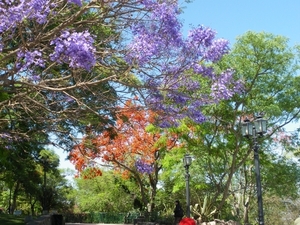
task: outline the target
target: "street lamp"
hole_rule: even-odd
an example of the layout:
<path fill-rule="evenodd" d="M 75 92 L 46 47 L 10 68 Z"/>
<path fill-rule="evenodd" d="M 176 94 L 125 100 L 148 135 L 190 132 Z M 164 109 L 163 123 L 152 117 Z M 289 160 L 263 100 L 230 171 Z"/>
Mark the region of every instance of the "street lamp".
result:
<path fill-rule="evenodd" d="M 189 171 L 189 166 L 191 165 L 192 161 L 192 159 L 190 155 L 186 154 L 183 159 L 183 164 L 185 168 L 186 172 L 185 176 L 186 184 L 186 210 L 187 208 L 186 213 L 186 215 L 189 219 L 190 215 L 190 198 L 189 181 L 190 176 Z"/>
<path fill-rule="evenodd" d="M 260 175 L 259 153 L 259 146 L 257 140 L 258 137 L 261 136 L 266 133 L 267 129 L 267 121 L 260 116 L 258 116 L 255 120 L 251 122 L 249 119 L 245 119 L 243 123 L 242 124 L 242 132 L 243 136 L 249 138 L 250 140 L 251 136 L 254 144 L 253 146 L 254 154 L 255 172 L 256 178 L 257 194 L 258 208 L 258 215 L 259 225 L 264 225 L 263 200 L 262 202 L 261 180 Z"/>

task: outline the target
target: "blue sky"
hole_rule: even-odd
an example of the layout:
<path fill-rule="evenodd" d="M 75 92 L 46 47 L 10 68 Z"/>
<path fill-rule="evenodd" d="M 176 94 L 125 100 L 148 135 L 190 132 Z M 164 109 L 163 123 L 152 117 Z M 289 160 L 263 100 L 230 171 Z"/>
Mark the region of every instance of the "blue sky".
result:
<path fill-rule="evenodd" d="M 186 3 L 182 0 L 180 0 L 180 6 L 184 8 L 184 13 L 180 16 L 184 24 L 184 35 L 187 35 L 187 31 L 192 27 L 190 25 L 196 26 L 203 25 L 211 28 L 217 32 L 217 37 L 223 38 L 229 40 L 231 45 L 234 44 L 236 37 L 242 35 L 248 31 L 262 32 L 262 31 L 284 36 L 290 39 L 289 46 L 293 46 L 296 44 L 300 44 L 300 0 L 193 0 L 192 3 Z"/>
<path fill-rule="evenodd" d="M 184 8 L 184 13 L 180 16 L 184 26 L 183 29 L 183 34 L 187 36 L 188 30 L 194 26 L 203 25 L 211 28 L 217 32 L 217 37 L 226 39 L 230 41 L 231 45 L 234 44 L 236 37 L 240 36 L 249 31 L 263 32 L 262 31 L 284 36 L 290 39 L 289 45 L 293 47 L 296 43 L 300 45 L 300 0 L 195 0 L 191 3 L 186 3 L 182 0 L 180 0 L 180 6 Z M 60 155 L 61 168 L 75 168 L 69 161 L 63 160 L 66 158 L 67 154 L 60 149 L 55 152 Z"/>

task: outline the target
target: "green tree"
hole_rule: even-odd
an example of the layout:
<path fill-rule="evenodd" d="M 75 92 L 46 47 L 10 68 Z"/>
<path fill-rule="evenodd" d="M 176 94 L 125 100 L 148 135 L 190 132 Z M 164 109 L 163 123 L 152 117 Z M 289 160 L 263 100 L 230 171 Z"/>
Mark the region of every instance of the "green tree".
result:
<path fill-rule="evenodd" d="M 76 203 L 81 212 L 115 212 L 113 213 L 122 212 L 128 212 L 133 210 L 133 202 L 139 193 L 135 191 L 138 187 L 135 183 L 128 180 L 122 179 L 121 175 L 116 174 L 114 171 L 103 171 L 102 176 L 97 176 L 93 178 L 85 179 L 81 176 L 82 177 L 76 179 Z M 82 173 L 90 173 L 89 169 Z"/>
<path fill-rule="evenodd" d="M 267 33 L 260 33 L 248 32 L 238 38 L 230 53 L 222 59 L 218 66 L 221 70 L 229 67 L 234 69 L 236 78 L 244 80 L 244 89 L 243 93 L 235 95 L 232 99 L 221 102 L 213 106 L 206 106 L 204 110 L 207 116 L 207 122 L 196 126 L 186 120 L 186 134 L 180 136 L 187 144 L 181 152 L 187 151 L 192 154 L 195 158 L 190 168 L 193 206 L 198 201 L 196 196 L 200 196 L 203 203 L 205 195 L 209 197 L 216 209 L 215 217 L 222 215 L 222 219 L 236 219 L 247 223 L 255 221 L 257 211 L 255 185 L 255 179 L 253 171 L 253 161 L 252 142 L 242 138 L 240 125 L 247 116 L 250 120 L 262 112 L 268 120 L 268 132 L 264 139 L 259 139 L 261 163 L 262 183 L 265 197 L 271 196 L 292 197 L 297 196 L 298 170 L 293 163 L 286 159 L 282 159 L 272 144 L 277 133 L 281 132 L 284 126 L 298 118 L 299 112 L 298 104 L 300 95 L 297 86 L 297 62 L 299 54 L 297 47 L 293 48 L 289 47 L 287 38 Z M 173 174 L 173 179 L 177 181 L 180 176 L 182 182 L 174 186 L 184 188 L 182 173 Z M 277 189 L 278 184 L 288 191 L 279 193 Z M 265 203 L 266 213 L 266 220 L 268 219 L 269 205 Z M 279 176 L 275 185 L 275 180 L 271 174 Z M 281 178 L 289 176 L 289 183 Z M 171 164 L 173 169 L 178 168 L 178 165 Z M 276 172 L 276 167 L 281 169 L 281 173 Z M 282 221 L 279 217 L 277 221 Z"/>
<path fill-rule="evenodd" d="M 72 186 L 68 182 L 62 172 L 58 169 L 59 163 L 59 158 L 53 150 L 42 150 L 39 155 L 38 159 L 39 169 L 38 171 L 43 178 L 42 183 L 35 184 L 39 190 L 35 196 L 39 201 L 44 211 L 54 210 L 63 211 L 71 211 L 74 204 L 74 200 L 72 198 L 68 198 L 72 191 Z"/>
<path fill-rule="evenodd" d="M 46 208 L 61 210 L 66 210 L 73 206 L 72 199 L 67 200 L 67 195 L 72 189 L 71 185 L 68 185 L 67 181 L 58 169 L 59 162 L 59 158 L 53 151 L 43 150 L 40 151 L 40 156 L 48 157 L 48 162 L 42 160 L 42 157 L 34 156 L 31 151 L 26 149 L 34 146 L 24 142 L 23 141 L 21 147 L 14 146 L 14 149 L 9 149 L 9 153 L 6 158 L 6 160 L 2 165 L 1 170 L 1 179 L 4 185 L 2 192 L 6 199 L 3 205 L 5 209 L 9 208 L 11 215 L 15 209 L 20 209 L 33 215 L 40 211 L 40 206 L 44 205 L 45 190 L 47 190 L 49 194 Z M 45 178 L 47 178 L 47 183 L 45 183 Z M 47 177 L 45 176 L 45 172 L 47 173 Z"/>
<path fill-rule="evenodd" d="M 5 182 L 6 185 L 9 189 L 10 195 L 8 203 L 9 203 L 8 207 L 11 214 L 17 207 L 17 198 L 20 191 L 24 188 L 28 188 L 28 191 L 35 191 L 31 190 L 32 184 L 36 184 L 42 180 L 39 176 L 35 176 L 37 163 L 34 157 L 34 152 L 32 152 L 32 148 L 38 148 L 37 144 L 24 141 L 19 141 L 19 143 L 15 142 L 8 146 L 4 149 L 1 150 L 5 152 L 5 157 L 1 158 L 1 165 L 0 169 L 1 173 L 1 180 Z"/>

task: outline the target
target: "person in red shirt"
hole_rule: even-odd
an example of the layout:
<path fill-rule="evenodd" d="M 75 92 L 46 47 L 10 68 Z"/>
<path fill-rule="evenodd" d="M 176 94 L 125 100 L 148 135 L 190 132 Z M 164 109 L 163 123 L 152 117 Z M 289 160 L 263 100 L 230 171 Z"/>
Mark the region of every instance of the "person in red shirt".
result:
<path fill-rule="evenodd" d="M 196 225 L 196 221 L 195 220 L 191 218 L 186 217 L 184 218 L 181 220 L 180 219 L 179 225 Z"/>

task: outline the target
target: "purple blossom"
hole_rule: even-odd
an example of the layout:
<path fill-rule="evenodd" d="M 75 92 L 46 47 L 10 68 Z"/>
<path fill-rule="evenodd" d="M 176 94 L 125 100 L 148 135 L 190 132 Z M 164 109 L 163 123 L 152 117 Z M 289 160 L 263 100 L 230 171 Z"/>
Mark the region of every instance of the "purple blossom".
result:
<path fill-rule="evenodd" d="M 201 112 L 202 107 L 210 103 L 214 103 L 232 97 L 236 92 L 240 91 L 242 86 L 240 82 L 233 79 L 233 71 L 229 70 L 220 74 L 216 74 L 212 65 L 220 59 L 223 55 L 228 53 L 229 49 L 227 40 L 221 39 L 216 39 L 216 32 L 209 28 L 203 26 L 199 26 L 189 32 L 186 39 L 181 33 L 182 24 L 178 20 L 179 11 L 178 10 L 177 1 L 165 1 L 145 0 L 141 2 L 150 12 L 146 18 L 132 27 L 133 40 L 128 46 L 128 53 L 126 57 L 127 62 L 133 64 L 146 74 L 145 81 L 148 87 L 152 87 L 148 91 L 149 95 L 147 102 L 148 106 L 161 113 L 162 126 L 176 125 L 178 120 L 185 118 L 189 118 L 197 123 L 201 123 L 206 120 L 204 116 Z M 201 90 L 201 83 L 206 81 L 205 89 Z M 209 93 L 208 85 L 211 85 L 211 93 Z"/>
<path fill-rule="evenodd" d="M 33 76 L 29 77 L 29 81 L 31 81 L 35 83 L 38 83 L 41 79 L 42 78 L 38 75 L 31 75 Z"/>
<path fill-rule="evenodd" d="M 42 54 L 40 50 L 35 50 L 31 51 L 19 51 L 17 54 L 17 59 L 18 63 L 17 66 L 19 69 L 19 71 L 27 70 L 27 69 L 31 68 L 31 66 L 45 67 L 45 62 L 43 58 L 42 59 Z"/>
<path fill-rule="evenodd" d="M 217 39 L 219 40 L 214 40 L 209 48 L 204 55 L 205 58 L 209 61 L 215 62 L 220 60 L 223 55 L 228 53 L 228 41 L 224 39 Z"/>
<path fill-rule="evenodd" d="M 154 7 L 156 5 L 156 1 L 154 0 L 142 0 L 141 2 L 145 7 L 149 9 L 150 8 Z"/>
<path fill-rule="evenodd" d="M 204 122 L 205 120 L 206 122 L 206 118 L 199 109 L 198 107 L 191 106 L 188 111 L 187 116 L 187 117 L 191 118 L 194 122 L 199 124 Z"/>
<path fill-rule="evenodd" d="M 81 0 L 68 0 L 68 3 L 72 3 L 77 5 L 81 7 L 82 5 L 82 4 Z"/>
<path fill-rule="evenodd" d="M 189 32 L 187 42 L 187 46 L 192 48 L 205 47 L 210 47 L 215 37 L 216 33 L 216 32 L 209 28 L 205 28 L 204 26 L 200 26 L 190 31 Z"/>
<path fill-rule="evenodd" d="M 87 70 L 91 70 L 91 68 L 95 65 L 96 61 L 95 56 L 95 47 L 93 46 L 94 40 L 88 31 L 80 32 L 71 32 L 67 30 L 62 32 L 61 36 L 51 41 L 49 45 L 54 45 L 54 52 L 50 55 L 50 59 L 59 63 L 68 63 L 70 67 L 75 68 L 83 68 Z"/>
<path fill-rule="evenodd" d="M 145 7 L 153 10 L 149 17 L 151 18 L 145 22 L 141 22 L 132 27 L 132 31 L 135 36 L 129 47 L 130 51 L 126 58 L 128 62 L 133 62 L 139 65 L 143 65 L 150 61 L 154 57 L 159 54 L 163 54 L 167 49 L 169 50 L 172 48 L 178 48 L 182 43 L 182 39 L 180 31 L 182 24 L 178 21 L 177 17 L 178 13 L 178 8 L 177 4 L 169 4 L 165 2 L 159 3 L 154 2 L 156 1 L 143 1 Z"/>
<path fill-rule="evenodd" d="M 19 0 L 18 2 L 13 0 L 8 0 L 0 2 L 0 34 L 8 30 L 9 29 L 14 28 L 26 18 L 33 19 L 37 21 L 37 22 L 41 24 L 45 23 L 50 12 L 50 8 L 52 5 L 50 4 L 50 0 Z"/>
<path fill-rule="evenodd" d="M 227 70 L 222 73 L 215 78 L 211 88 L 212 92 L 211 91 L 211 96 L 216 99 L 222 98 L 223 99 L 228 99 L 232 97 L 235 93 L 240 92 L 242 91 L 243 87 L 243 83 L 240 81 L 234 81 L 232 75 L 233 71 L 231 70 Z M 232 88 L 228 87 L 228 83 L 232 85 Z"/>
<path fill-rule="evenodd" d="M 165 120 L 160 121 L 159 126 L 161 128 L 168 128 L 173 126 L 174 125 L 173 122 L 168 122 L 170 121 L 163 119 Z"/>
<path fill-rule="evenodd" d="M 138 172 L 143 173 L 151 174 L 153 172 L 154 168 L 153 166 L 146 163 L 143 160 L 139 159 L 137 161 L 136 159 L 135 166 Z"/>

